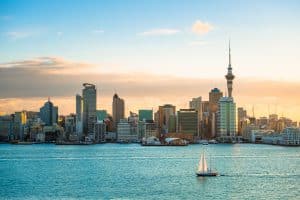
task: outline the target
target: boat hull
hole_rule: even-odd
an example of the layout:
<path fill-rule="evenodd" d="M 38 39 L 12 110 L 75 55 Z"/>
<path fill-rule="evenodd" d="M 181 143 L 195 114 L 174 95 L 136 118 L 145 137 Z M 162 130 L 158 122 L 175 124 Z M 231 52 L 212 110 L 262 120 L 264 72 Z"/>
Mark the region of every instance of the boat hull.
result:
<path fill-rule="evenodd" d="M 214 176 L 218 176 L 218 173 L 216 172 L 212 172 L 202 173 L 198 172 L 195 174 L 199 177 L 207 177 Z"/>

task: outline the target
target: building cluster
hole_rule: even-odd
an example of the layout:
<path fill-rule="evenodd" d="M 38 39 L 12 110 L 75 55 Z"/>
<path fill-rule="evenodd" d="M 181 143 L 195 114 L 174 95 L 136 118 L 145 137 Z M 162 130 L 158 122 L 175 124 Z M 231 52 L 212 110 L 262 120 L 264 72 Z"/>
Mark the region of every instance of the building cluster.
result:
<path fill-rule="evenodd" d="M 171 104 L 167 104 L 159 106 L 157 112 L 153 113 L 153 109 L 139 109 L 138 113 L 130 112 L 129 117 L 125 117 L 125 101 L 118 94 L 114 94 L 112 100 L 112 115 L 105 110 L 97 110 L 97 90 L 95 84 L 85 83 L 83 85 L 82 94 L 77 94 L 75 98 L 76 102 L 76 113 L 65 116 L 58 116 L 58 107 L 53 105 L 49 98 L 39 112 L 25 111 L 17 112 L 11 115 L 0 117 L 0 140 L 14 142 L 56 142 L 56 144 L 90 144 L 108 142 L 117 142 L 121 143 L 140 142 L 143 144 L 159 144 L 170 143 L 177 144 L 194 143 L 203 140 L 216 140 L 219 142 L 232 143 L 246 141 L 250 142 L 269 141 L 265 143 L 288 144 L 300 144 L 299 138 L 299 130 L 296 123 L 289 119 L 281 117 L 281 118 L 274 114 L 267 117 L 262 117 L 258 119 L 248 116 L 246 110 L 239 108 L 236 113 L 236 105 L 232 94 L 233 88 L 233 81 L 235 77 L 232 72 L 230 45 L 229 43 L 229 63 L 225 77 L 227 82 L 227 90 L 228 96 L 223 94 L 221 90 L 217 88 L 213 88 L 209 93 L 209 100 L 203 100 L 201 96 L 192 98 L 189 104 L 189 108 L 176 110 L 175 106 Z"/>
<path fill-rule="evenodd" d="M 276 114 L 271 114 L 267 117 L 256 118 L 253 116 L 248 116 L 246 111 L 244 108 L 240 107 L 237 112 L 238 124 L 238 132 L 242 137 L 244 141 L 255 143 L 279 144 L 282 145 L 300 145 L 300 130 L 297 122 L 285 117 L 280 117 Z"/>

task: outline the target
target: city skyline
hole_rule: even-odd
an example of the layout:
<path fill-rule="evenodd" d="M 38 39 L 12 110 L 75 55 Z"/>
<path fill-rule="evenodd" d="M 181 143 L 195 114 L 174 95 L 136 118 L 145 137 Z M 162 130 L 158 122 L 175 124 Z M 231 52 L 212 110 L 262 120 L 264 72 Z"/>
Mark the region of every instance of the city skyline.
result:
<path fill-rule="evenodd" d="M 10 113 L 21 110 L 38 110 L 49 96 L 60 109 L 60 114 L 75 113 L 75 102 L 74 97 L 83 82 L 91 82 L 97 86 L 97 109 L 111 110 L 111 101 L 115 90 L 126 102 L 126 115 L 131 111 L 146 108 L 157 109 L 159 105 L 172 103 L 178 108 L 187 108 L 190 99 L 200 96 L 205 100 L 210 90 L 215 87 L 226 93 L 226 83 L 224 77 L 228 63 L 228 39 L 231 38 L 232 64 L 235 76 L 233 95 L 238 107 L 245 107 L 250 114 L 254 105 L 255 116 L 266 116 L 273 113 L 300 121 L 300 103 L 296 101 L 300 96 L 296 91 L 300 88 L 300 83 L 297 76 L 299 62 L 297 58 L 300 46 L 298 13 L 299 3 L 295 1 L 282 2 L 276 1 L 259 1 L 240 4 L 234 1 L 220 1 L 218 9 L 212 3 L 193 1 L 184 5 L 179 1 L 150 2 L 124 1 L 115 1 L 109 2 L 101 1 L 83 5 L 77 0 L 72 7 L 73 13 L 65 13 L 69 3 L 47 1 L 40 3 L 36 1 L 19 2 L 15 1 L 2 1 L 0 11 L 0 40 L 1 44 L 0 49 L 0 112 Z M 48 8 L 54 11 L 42 13 Z M 255 11 L 256 15 L 246 15 Z"/>

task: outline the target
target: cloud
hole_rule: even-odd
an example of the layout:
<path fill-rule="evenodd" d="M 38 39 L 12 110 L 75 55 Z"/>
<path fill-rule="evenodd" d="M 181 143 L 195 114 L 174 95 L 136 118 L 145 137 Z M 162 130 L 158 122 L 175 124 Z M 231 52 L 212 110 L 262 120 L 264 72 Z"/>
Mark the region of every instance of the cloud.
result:
<path fill-rule="evenodd" d="M 57 57 L 40 57 L 28 60 L 23 60 L 14 62 L 0 63 L 0 70 L 3 72 L 23 72 L 21 71 L 33 73 L 33 71 L 42 74 L 81 74 L 94 72 L 95 73 L 99 68 L 94 64 L 82 62 L 76 62 L 67 60 L 63 58 Z"/>
<path fill-rule="evenodd" d="M 177 108 L 188 108 L 188 101 L 193 97 L 202 96 L 204 100 L 208 99 L 208 92 L 214 87 L 219 87 L 225 94 L 226 83 L 225 78 L 221 77 L 214 79 L 213 85 L 211 79 L 205 78 L 198 78 L 176 77 L 167 74 L 163 76 L 154 75 L 150 73 L 115 73 L 102 71 L 102 66 L 90 63 L 81 62 L 77 62 L 58 57 L 41 57 L 33 59 L 0 64 L 0 112 L 11 112 L 24 109 L 38 110 L 49 95 L 57 106 L 58 104 L 61 113 L 67 114 L 75 111 L 75 94 L 81 93 L 82 83 L 89 82 L 96 84 L 98 95 L 98 108 L 111 110 L 111 103 L 113 94 L 115 89 L 126 102 L 126 109 L 135 111 L 141 108 L 157 108 L 157 106 L 166 103 L 176 104 Z M 298 100 L 300 99 L 300 93 L 294 93 L 300 90 L 300 82 L 291 82 L 268 80 L 251 79 L 241 78 L 238 75 L 234 81 L 234 88 L 233 93 L 237 106 L 245 106 L 250 111 L 255 104 L 255 113 L 268 114 L 268 105 L 278 105 L 278 114 L 284 112 L 285 116 L 289 116 L 300 119 L 300 104 Z"/>
<path fill-rule="evenodd" d="M 161 36 L 174 35 L 180 33 L 181 31 L 177 29 L 154 29 L 140 33 L 138 33 L 138 35 L 145 36 Z"/>
<path fill-rule="evenodd" d="M 16 31 L 12 31 L 10 32 L 6 32 L 6 35 L 10 38 L 14 40 L 27 38 L 33 35 L 33 33 L 27 32 Z"/>
<path fill-rule="evenodd" d="M 93 30 L 92 33 L 96 34 L 100 34 L 104 33 L 104 30 L 99 29 L 97 30 Z"/>
<path fill-rule="evenodd" d="M 212 31 L 214 27 L 210 24 L 207 22 L 203 22 L 199 20 L 198 20 L 193 24 L 192 28 L 192 32 L 196 34 L 201 35 L 205 34 L 211 31 L 211 29 Z"/>

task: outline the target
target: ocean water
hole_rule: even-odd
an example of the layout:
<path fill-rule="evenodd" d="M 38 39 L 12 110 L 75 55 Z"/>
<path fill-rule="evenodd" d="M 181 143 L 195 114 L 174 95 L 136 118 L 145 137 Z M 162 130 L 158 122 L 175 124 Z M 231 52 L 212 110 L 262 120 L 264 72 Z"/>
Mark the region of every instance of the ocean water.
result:
<path fill-rule="evenodd" d="M 105 144 L 82 146 L 67 146 L 48 144 L 20 145 L 0 144 L 0 199 L 300 199 L 300 148 L 252 144 L 241 144 L 191 145 L 184 147 L 143 147 L 137 144 Z M 202 178 L 194 176 L 200 154 L 204 147 L 209 164 L 220 172 L 223 176 Z"/>

